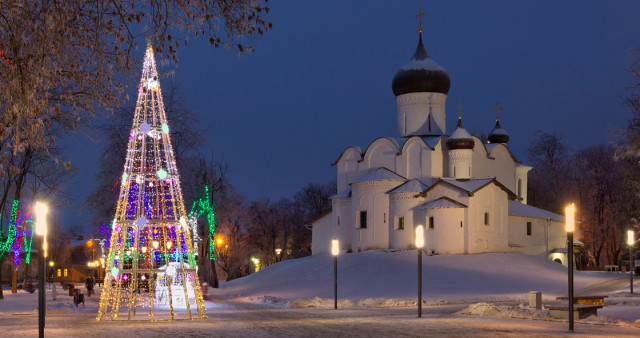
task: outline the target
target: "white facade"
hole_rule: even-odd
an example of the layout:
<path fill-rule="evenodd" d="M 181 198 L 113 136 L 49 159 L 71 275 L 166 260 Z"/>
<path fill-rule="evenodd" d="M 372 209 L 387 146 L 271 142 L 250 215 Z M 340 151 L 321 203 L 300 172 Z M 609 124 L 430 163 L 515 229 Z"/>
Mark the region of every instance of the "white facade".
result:
<path fill-rule="evenodd" d="M 313 222 L 313 253 L 329 252 L 332 238 L 339 238 L 341 249 L 354 252 L 375 249 L 412 249 L 415 242 L 415 227 L 422 224 L 425 228 L 425 250 L 437 254 L 467 254 L 489 252 L 516 252 L 539 255 L 545 255 L 564 246 L 563 217 L 537 208 L 526 205 L 527 177 L 530 166 L 524 165 L 515 158 L 507 146 L 509 137 L 496 120 L 497 134 L 489 137 L 494 143 L 469 135 L 462 126 L 461 119 L 449 137 L 446 133 L 445 104 L 449 87 L 448 75 L 428 57 L 420 39 L 414 59 L 397 74 L 393 85 L 396 96 L 399 138 L 376 138 L 363 151 L 358 147 L 347 147 L 333 164 L 337 170 L 337 194 L 332 197 L 332 210 L 330 215 Z"/>

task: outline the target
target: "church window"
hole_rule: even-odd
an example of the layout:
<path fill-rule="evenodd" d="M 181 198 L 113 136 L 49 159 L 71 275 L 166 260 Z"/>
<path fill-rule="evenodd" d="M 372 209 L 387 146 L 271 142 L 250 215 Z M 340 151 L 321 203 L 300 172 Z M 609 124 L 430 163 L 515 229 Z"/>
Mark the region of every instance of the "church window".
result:
<path fill-rule="evenodd" d="M 428 130 L 430 133 L 431 129 L 431 116 L 429 113 L 428 118 Z"/>
<path fill-rule="evenodd" d="M 485 225 L 489 225 L 490 219 L 489 214 L 490 213 L 486 212 L 484 214 L 484 223 Z"/>
<path fill-rule="evenodd" d="M 340 226 L 340 216 L 338 216 L 337 219 L 337 225 Z"/>
<path fill-rule="evenodd" d="M 526 228 L 527 236 L 531 236 L 532 234 L 532 224 L 531 222 L 527 222 L 526 224 Z"/>
<path fill-rule="evenodd" d="M 471 167 L 468 168 L 469 173 L 468 174 L 470 178 L 471 176 Z"/>
<path fill-rule="evenodd" d="M 407 122 L 406 115 L 403 114 L 403 135 L 406 135 L 407 131 L 406 132 L 407 128 L 406 129 Z"/>
<path fill-rule="evenodd" d="M 64 269 L 64 277 L 67 277 L 68 275 L 68 270 L 66 269 Z"/>
<path fill-rule="evenodd" d="M 386 213 L 383 213 L 383 223 L 386 223 Z"/>
<path fill-rule="evenodd" d="M 398 221 L 397 225 L 396 230 L 404 230 L 404 217 L 398 217 Z"/>
<path fill-rule="evenodd" d="M 57 277 L 60 277 L 61 275 L 61 269 L 57 269 Z"/>
<path fill-rule="evenodd" d="M 463 223 L 461 220 L 460 222 L 460 226 L 462 229 L 463 225 Z"/>
<path fill-rule="evenodd" d="M 359 216 L 360 217 L 359 224 L 359 228 L 366 229 L 367 227 L 367 211 L 360 211 Z"/>
<path fill-rule="evenodd" d="M 455 166 L 451 167 L 453 168 L 452 172 L 453 170 L 452 177 L 456 177 L 456 171 Z"/>
<path fill-rule="evenodd" d="M 429 218 L 429 229 L 434 229 L 434 217 L 432 216 L 430 217 Z"/>

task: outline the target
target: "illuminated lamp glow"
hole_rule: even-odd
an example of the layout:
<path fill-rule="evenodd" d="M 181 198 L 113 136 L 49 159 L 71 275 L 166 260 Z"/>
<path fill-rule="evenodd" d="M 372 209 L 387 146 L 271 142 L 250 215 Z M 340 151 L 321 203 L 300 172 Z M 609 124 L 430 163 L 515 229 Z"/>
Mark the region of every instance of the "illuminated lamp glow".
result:
<path fill-rule="evenodd" d="M 151 127 L 148 123 L 144 122 L 146 123 L 141 124 L 140 129 L 141 132 L 145 134 L 149 133 L 151 131 Z"/>
<path fill-rule="evenodd" d="M 332 250 L 331 248 L 332 255 L 336 256 L 338 255 L 340 250 L 339 246 L 339 242 L 338 239 L 334 238 L 332 241 Z"/>
<path fill-rule="evenodd" d="M 159 169 L 161 170 L 158 170 L 156 174 L 159 179 L 165 179 L 167 176 L 167 172 L 163 169 Z"/>
<path fill-rule="evenodd" d="M 571 204 L 565 208 L 566 221 L 566 232 L 573 232 L 575 229 L 575 204 Z"/>
<path fill-rule="evenodd" d="M 424 228 L 422 225 L 418 225 L 415 230 L 415 236 L 416 234 L 415 240 L 415 244 L 416 248 L 420 249 L 424 247 Z"/>
<path fill-rule="evenodd" d="M 163 123 L 162 126 L 162 131 L 166 134 L 170 133 L 169 132 L 169 128 L 167 124 L 165 123 Z"/>
<path fill-rule="evenodd" d="M 118 273 L 119 273 L 119 269 L 117 267 L 113 267 L 111 270 L 111 274 L 114 278 L 117 277 Z"/>

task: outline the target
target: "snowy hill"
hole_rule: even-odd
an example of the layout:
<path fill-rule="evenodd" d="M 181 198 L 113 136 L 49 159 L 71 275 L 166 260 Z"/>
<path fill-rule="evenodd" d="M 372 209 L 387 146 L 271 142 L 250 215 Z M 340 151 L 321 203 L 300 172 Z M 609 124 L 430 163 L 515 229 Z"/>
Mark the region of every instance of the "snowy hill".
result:
<path fill-rule="evenodd" d="M 542 257 L 517 254 L 491 253 L 473 255 L 440 255 L 423 257 L 423 298 L 427 303 L 443 301 L 450 302 L 499 301 L 501 300 L 525 301 L 529 291 L 541 291 L 547 300 L 567 294 L 567 268 Z M 338 259 L 338 298 L 342 300 L 361 301 L 368 299 L 403 300 L 417 298 L 417 251 L 391 251 L 379 250 L 359 253 L 341 254 Z M 329 255 L 316 255 L 308 257 L 284 261 L 267 267 L 252 275 L 222 284 L 220 289 L 210 292 L 213 299 L 242 300 L 266 297 L 274 301 L 299 299 L 303 297 L 333 299 L 333 257 Z M 580 294 L 581 289 L 621 279 L 626 275 L 601 272 L 585 272 L 575 271 L 575 294 Z"/>

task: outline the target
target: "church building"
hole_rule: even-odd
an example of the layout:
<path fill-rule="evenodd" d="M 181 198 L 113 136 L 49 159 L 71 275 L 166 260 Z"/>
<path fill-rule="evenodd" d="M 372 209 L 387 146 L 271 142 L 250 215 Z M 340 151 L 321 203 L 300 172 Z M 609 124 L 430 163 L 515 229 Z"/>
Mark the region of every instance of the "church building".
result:
<path fill-rule="evenodd" d="M 425 251 L 431 254 L 469 254 L 491 252 L 515 252 L 546 256 L 565 247 L 564 217 L 544 210 L 527 205 L 527 176 L 532 167 L 525 165 L 514 157 L 508 146 L 510 137 L 502 127 L 498 117 L 486 141 L 471 135 L 464 129 L 459 104 L 457 126 L 447 135 L 445 105 L 450 86 L 450 79 L 447 71 L 430 58 L 423 44 L 421 30 L 417 48 L 410 60 L 395 75 L 392 82 L 392 90 L 397 102 L 397 138 L 381 137 L 372 141 L 365 149 L 354 146 L 346 148 L 332 165 L 337 169 L 337 194 L 331 197 L 333 210 L 312 222 L 312 249 L 314 254 L 330 251 L 332 238 L 338 238 L 342 250 L 352 252 L 376 249 L 412 249 L 415 242 L 415 226 L 424 225 Z"/>

